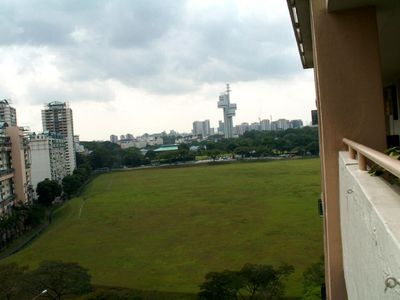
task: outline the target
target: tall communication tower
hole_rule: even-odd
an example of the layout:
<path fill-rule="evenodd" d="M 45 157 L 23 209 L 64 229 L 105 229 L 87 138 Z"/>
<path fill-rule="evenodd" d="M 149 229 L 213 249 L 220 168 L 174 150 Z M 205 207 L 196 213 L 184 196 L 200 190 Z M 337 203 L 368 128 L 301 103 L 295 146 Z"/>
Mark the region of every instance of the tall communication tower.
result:
<path fill-rule="evenodd" d="M 235 112 L 237 108 L 236 104 L 230 103 L 230 92 L 231 92 L 229 84 L 227 84 L 226 87 L 226 92 L 221 94 L 219 97 L 218 106 L 218 108 L 222 108 L 223 109 L 224 119 L 224 132 L 225 138 L 232 138 L 233 136 L 233 122 L 232 117 L 235 116 Z"/>

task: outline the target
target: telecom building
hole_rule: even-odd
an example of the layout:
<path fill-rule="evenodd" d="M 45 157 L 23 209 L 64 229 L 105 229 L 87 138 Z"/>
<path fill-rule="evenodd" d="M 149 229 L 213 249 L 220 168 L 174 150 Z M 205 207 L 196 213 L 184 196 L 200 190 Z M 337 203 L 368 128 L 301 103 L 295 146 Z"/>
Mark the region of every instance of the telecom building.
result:
<path fill-rule="evenodd" d="M 76 161 L 74 145 L 74 139 L 73 118 L 72 111 L 68 104 L 64 102 L 64 103 L 55 101 L 50 103 L 46 104 L 44 110 L 42 110 L 42 118 L 43 130 L 44 132 L 57 133 L 63 135 L 66 141 L 65 152 L 65 157 L 67 164 L 67 173 L 71 175 L 76 167 Z"/>
<path fill-rule="evenodd" d="M 226 92 L 219 96 L 218 107 L 223 109 L 224 121 L 224 132 L 225 138 L 232 138 L 233 136 L 233 121 L 232 119 L 234 115 L 235 117 L 235 112 L 237 108 L 236 104 L 230 103 L 230 93 L 231 91 L 229 87 L 229 84 L 227 84 L 227 88 Z"/>

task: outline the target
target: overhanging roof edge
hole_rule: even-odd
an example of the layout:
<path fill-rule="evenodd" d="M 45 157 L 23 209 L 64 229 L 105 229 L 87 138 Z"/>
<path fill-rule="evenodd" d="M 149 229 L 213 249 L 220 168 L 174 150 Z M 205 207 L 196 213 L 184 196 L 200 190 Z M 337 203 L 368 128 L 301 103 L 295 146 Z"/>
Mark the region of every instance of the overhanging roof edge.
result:
<path fill-rule="evenodd" d="M 313 60 L 312 39 L 311 28 L 310 11 L 309 0 L 287 0 L 287 3 L 290 16 L 297 45 L 303 68 L 313 68 Z"/>

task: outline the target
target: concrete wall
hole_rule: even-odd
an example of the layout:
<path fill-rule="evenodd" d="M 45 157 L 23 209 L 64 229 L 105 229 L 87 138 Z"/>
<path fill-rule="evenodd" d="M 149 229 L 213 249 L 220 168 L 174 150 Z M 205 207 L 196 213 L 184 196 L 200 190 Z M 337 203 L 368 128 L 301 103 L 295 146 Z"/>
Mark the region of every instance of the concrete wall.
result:
<path fill-rule="evenodd" d="M 385 279 L 392 276 L 400 280 L 400 195 L 399 190 L 385 182 L 382 178 L 369 175 L 366 171 L 360 171 L 356 161 L 349 158 L 347 152 L 341 152 L 339 156 L 340 182 L 340 205 L 344 271 L 348 297 L 352 300 L 371 300 L 400 299 L 400 286 L 385 291 Z"/>
<path fill-rule="evenodd" d="M 325 211 L 324 218 L 325 253 L 327 293 L 330 300 L 346 299 L 346 289 L 343 270 L 340 225 L 339 195 L 338 151 L 344 149 L 343 138 L 345 137 L 366 145 L 377 150 L 383 150 L 385 146 L 385 124 L 378 35 L 375 10 L 371 8 L 364 8 L 335 13 L 328 13 L 326 7 L 326 0 L 310 0 L 315 77 L 317 101 L 320 126 L 320 146 L 322 166 L 322 191 Z"/>
<path fill-rule="evenodd" d="M 34 190 L 36 190 L 37 184 L 47 178 L 52 180 L 50 157 L 49 142 L 47 138 L 42 140 L 30 140 L 31 156 L 31 179 Z"/>
<path fill-rule="evenodd" d="M 30 175 L 26 168 L 25 163 L 25 156 L 23 144 L 23 135 L 20 129 L 16 126 L 6 127 L 6 134 L 10 137 L 11 143 L 11 148 L 12 166 L 14 169 L 14 190 L 16 197 L 15 202 L 21 202 L 25 203 L 29 201 L 27 190 L 27 183 L 28 185 Z"/>

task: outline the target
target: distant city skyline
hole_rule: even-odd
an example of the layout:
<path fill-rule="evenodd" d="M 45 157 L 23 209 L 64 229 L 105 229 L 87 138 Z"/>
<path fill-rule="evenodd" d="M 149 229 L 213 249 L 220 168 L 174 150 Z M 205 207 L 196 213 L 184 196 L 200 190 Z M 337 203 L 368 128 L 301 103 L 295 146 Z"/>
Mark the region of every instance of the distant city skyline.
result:
<path fill-rule="evenodd" d="M 202 135 L 206 137 L 215 134 L 224 135 L 223 130 L 224 128 L 223 123 L 221 119 L 217 125 L 212 127 L 208 119 L 207 119 L 202 121 L 198 120 L 192 121 L 192 130 L 185 131 L 165 130 L 157 132 L 147 132 L 143 134 L 139 134 L 135 135 L 131 133 L 119 134 L 111 133 L 107 140 L 116 143 L 122 140 L 131 140 L 148 135 L 151 136 L 159 136 L 165 133 L 166 136 L 195 135 Z M 275 120 L 265 119 L 254 121 L 243 122 L 234 126 L 233 131 L 235 136 L 239 134 L 241 135 L 246 131 L 253 130 L 268 131 L 285 130 L 291 128 L 300 128 L 306 126 L 315 126 L 310 123 L 305 123 L 300 119 L 290 119 L 280 118 Z"/>
<path fill-rule="evenodd" d="M 232 98 L 239 108 L 234 119 L 234 125 L 251 120 L 278 118 L 310 120 L 309 111 L 315 108 L 314 80 L 312 70 L 303 70 L 298 58 L 295 40 L 285 1 L 265 0 L 246 1 L 242 0 L 195 0 L 177 1 L 171 0 L 139 1 L 55 1 L 28 2 L 8 1 L 0 3 L 0 15 L 3 21 L 2 42 L 0 46 L 0 99 L 11 99 L 13 105 L 18 111 L 19 124 L 30 127 L 33 131 L 41 131 L 41 120 L 40 111 L 43 104 L 55 101 L 68 102 L 74 113 L 74 128 L 83 140 L 108 140 L 110 133 L 123 134 L 131 131 L 134 135 L 173 129 L 180 132 L 190 131 L 192 121 L 210 119 L 211 124 L 217 124 L 222 114 L 215 106 L 215 100 L 228 81 L 232 86 Z"/>

